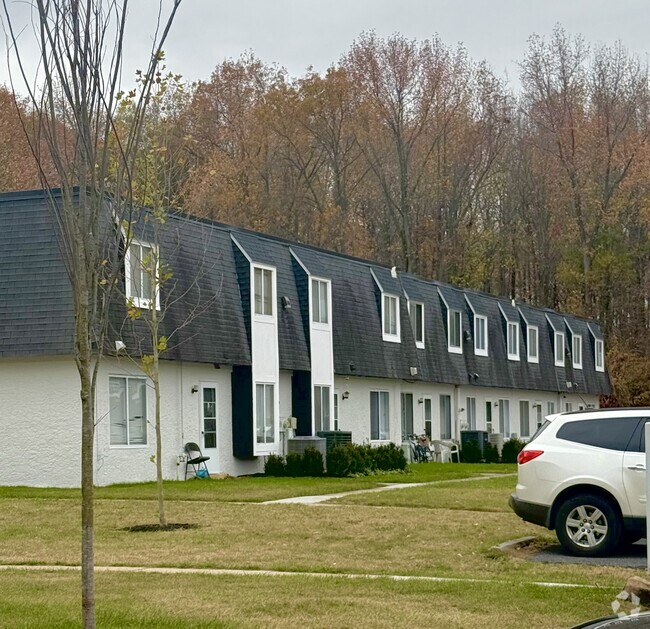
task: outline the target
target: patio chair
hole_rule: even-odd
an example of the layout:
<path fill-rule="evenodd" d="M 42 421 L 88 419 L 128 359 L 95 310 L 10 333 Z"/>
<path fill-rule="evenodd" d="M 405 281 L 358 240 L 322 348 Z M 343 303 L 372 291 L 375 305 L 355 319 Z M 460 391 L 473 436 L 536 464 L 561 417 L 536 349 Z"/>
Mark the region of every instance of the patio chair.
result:
<path fill-rule="evenodd" d="M 188 467 L 191 465 L 194 471 L 194 476 L 197 478 L 205 478 L 209 477 L 209 472 L 206 463 L 211 457 L 203 455 L 198 444 L 191 442 L 187 442 L 184 447 L 186 455 L 185 480 L 187 479 Z"/>
<path fill-rule="evenodd" d="M 434 461 L 443 463 L 450 462 L 451 458 L 451 454 L 450 449 L 445 443 L 439 440 L 432 440 L 430 446 L 433 451 L 433 459 Z"/>
<path fill-rule="evenodd" d="M 453 462 L 453 457 L 456 456 L 456 462 L 460 463 L 460 450 L 459 443 L 455 440 L 452 439 L 448 440 L 442 440 L 441 442 L 444 447 L 448 448 L 449 452 L 449 456 L 450 462 Z"/>

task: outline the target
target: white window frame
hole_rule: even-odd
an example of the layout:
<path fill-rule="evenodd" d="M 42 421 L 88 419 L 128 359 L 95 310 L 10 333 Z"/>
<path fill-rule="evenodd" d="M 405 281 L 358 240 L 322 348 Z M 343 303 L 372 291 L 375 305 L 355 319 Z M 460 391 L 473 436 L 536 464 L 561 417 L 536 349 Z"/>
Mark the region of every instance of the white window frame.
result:
<path fill-rule="evenodd" d="M 509 439 L 511 434 L 511 426 L 510 403 L 509 399 L 498 399 L 498 425 L 500 432 L 504 437 L 504 439 Z"/>
<path fill-rule="evenodd" d="M 578 369 L 582 369 L 582 356 L 583 340 L 581 334 L 572 334 L 572 358 L 573 368 Z"/>
<path fill-rule="evenodd" d="M 329 329 L 331 324 L 331 281 L 329 280 L 311 276 L 310 285 L 310 317 L 313 325 L 318 328 L 325 329 Z M 325 285 L 326 305 L 325 317 L 323 317 L 321 297 L 321 293 L 322 285 Z M 318 313 L 315 313 L 316 306 L 318 309 Z"/>
<path fill-rule="evenodd" d="M 277 441 L 276 433 L 277 433 L 276 411 L 277 401 L 277 393 L 275 383 L 271 382 L 257 381 L 255 384 L 255 422 L 254 426 L 255 434 L 255 445 L 257 449 L 262 450 L 266 448 L 273 447 Z M 273 441 L 258 441 L 257 435 L 258 421 L 260 410 L 257 403 L 257 391 L 260 386 L 264 387 L 264 409 L 265 421 L 266 419 L 266 409 L 267 405 L 266 400 L 266 392 L 269 388 L 273 391 L 272 408 L 272 416 L 271 418 L 273 430 Z M 266 427 L 266 420 L 263 425 Z"/>
<path fill-rule="evenodd" d="M 251 298 L 251 305 L 253 314 L 255 318 L 269 321 L 275 319 L 276 305 L 276 294 L 277 290 L 276 283 L 276 269 L 273 267 L 256 263 L 252 265 Z M 271 272 L 271 297 L 270 301 L 271 311 L 271 315 L 256 311 L 256 270 L 262 270 L 262 308 L 263 310 L 265 300 L 264 279 L 264 272 Z"/>
<path fill-rule="evenodd" d="M 462 345 L 462 313 L 458 310 L 448 309 L 447 314 L 447 330 L 448 348 L 448 352 L 452 353 L 463 354 Z M 458 320 L 458 327 L 459 345 L 452 345 L 452 317 L 457 316 Z"/>
<path fill-rule="evenodd" d="M 527 327 L 527 362 L 532 363 L 539 364 L 539 326 L 529 325 Z M 533 330 L 535 333 L 535 343 L 531 343 L 531 333 Z M 531 347 L 535 346 L 535 356 L 531 352 Z"/>
<path fill-rule="evenodd" d="M 565 341 L 565 336 L 564 332 L 554 331 L 554 363 L 556 367 L 564 367 L 565 365 L 564 359 Z M 561 336 L 561 354 L 558 358 L 558 340 Z"/>
<path fill-rule="evenodd" d="M 476 430 L 477 428 L 476 397 L 472 396 L 466 396 L 466 420 L 468 430 Z"/>
<path fill-rule="evenodd" d="M 372 442 L 385 442 L 390 441 L 390 392 L 385 390 L 372 390 L 370 393 L 370 438 Z M 377 438 L 373 438 L 372 431 L 372 395 L 377 395 L 378 404 L 377 405 L 378 416 L 377 420 L 377 429 L 378 431 Z M 382 399 L 385 395 L 386 425 L 382 427 L 381 422 L 383 405 L 382 407 Z"/>
<path fill-rule="evenodd" d="M 488 320 L 486 316 L 482 315 L 474 315 L 474 354 L 480 356 L 488 356 Z M 478 331 L 479 329 L 479 322 L 482 322 L 483 328 L 484 348 L 480 348 L 478 345 L 479 335 Z"/>
<path fill-rule="evenodd" d="M 136 239 L 132 239 L 127 247 L 124 260 L 125 280 L 125 293 L 127 301 L 140 308 L 151 309 L 155 301 L 155 310 L 160 310 L 160 288 L 159 284 L 160 272 L 160 264 L 159 247 L 150 243 Z M 155 278 L 151 278 L 151 289 L 153 296 L 147 297 L 134 295 L 131 289 L 132 271 L 131 259 L 133 255 L 132 247 L 139 247 L 141 252 L 142 247 L 147 247 L 151 250 L 156 262 L 156 267 Z M 143 284 L 144 274 L 148 272 L 143 268 L 141 253 L 138 262 L 138 266 L 141 275 L 140 280 L 141 287 Z"/>
<path fill-rule="evenodd" d="M 553 415 L 556 413 L 555 408 L 555 402 L 553 401 L 547 401 L 547 415 Z"/>
<path fill-rule="evenodd" d="M 314 436 L 319 431 L 318 426 L 317 407 L 316 403 L 317 395 L 317 390 L 319 390 L 320 400 L 320 431 L 328 431 L 332 430 L 332 394 L 331 385 L 327 384 L 316 384 L 313 387 L 313 431 Z M 323 401 L 327 399 L 327 407 L 328 413 L 327 428 L 324 424 L 324 408 Z"/>
<path fill-rule="evenodd" d="M 126 391 L 126 435 L 127 439 L 126 443 L 112 443 L 110 434 L 111 428 L 110 407 L 109 410 L 109 447 L 120 449 L 137 449 L 146 448 L 148 444 L 148 411 L 147 388 L 147 381 L 146 377 L 117 375 L 109 375 L 109 405 L 110 403 L 110 380 L 113 379 L 125 381 Z M 144 395 L 144 443 L 130 443 L 129 416 L 129 407 L 128 382 L 131 380 L 139 380 L 145 382 Z"/>
<path fill-rule="evenodd" d="M 507 345 L 507 354 L 509 360 L 518 361 L 520 360 L 519 351 L 519 323 L 517 322 L 507 321 L 507 325 L 506 329 L 507 335 L 506 341 Z M 510 334 L 512 328 L 515 332 L 514 336 L 515 344 L 514 351 L 512 351 L 510 340 Z"/>
<path fill-rule="evenodd" d="M 605 359 L 604 350 L 604 341 L 601 339 L 595 339 L 594 351 L 595 369 L 598 372 L 604 372 L 605 370 L 604 357 Z M 600 355 L 600 361 L 598 360 Z"/>
<path fill-rule="evenodd" d="M 425 315 L 424 305 L 422 302 L 410 301 L 409 299 L 408 304 L 409 316 L 413 330 L 416 347 L 419 349 L 425 349 L 425 323 L 424 319 Z M 417 320 L 417 314 L 418 308 L 421 312 L 421 324 L 418 331 Z M 417 339 L 419 335 L 420 339 Z"/>
<path fill-rule="evenodd" d="M 400 309 L 399 296 L 387 293 L 382 293 L 382 336 L 384 341 L 397 343 L 401 342 L 400 315 Z M 386 312 L 388 308 L 387 304 L 394 303 L 395 323 L 395 333 L 390 332 L 386 332 L 386 326 L 389 325 L 389 331 L 391 328 L 391 323 L 390 312 Z"/>

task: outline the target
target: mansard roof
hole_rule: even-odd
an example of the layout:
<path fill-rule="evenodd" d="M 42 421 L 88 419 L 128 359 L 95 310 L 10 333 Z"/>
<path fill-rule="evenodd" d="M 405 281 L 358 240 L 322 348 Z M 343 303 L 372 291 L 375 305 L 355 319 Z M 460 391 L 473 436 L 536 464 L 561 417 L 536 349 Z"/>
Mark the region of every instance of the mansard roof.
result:
<path fill-rule="evenodd" d="M 250 305 L 250 264 L 275 267 L 277 275 L 277 303 L 280 368 L 286 370 L 309 370 L 309 314 L 307 305 L 308 275 L 331 280 L 334 369 L 337 374 L 495 387 L 598 394 L 611 392 L 608 374 L 594 370 L 595 339 L 602 339 L 602 332 L 596 322 L 465 289 L 403 273 L 377 263 L 183 214 L 170 214 L 160 238 L 161 258 L 172 269 L 173 280 L 162 288 L 170 303 L 163 325 L 163 334 L 175 334 L 165 358 L 228 365 L 251 365 Z M 44 192 L 0 194 L 0 356 L 71 355 L 73 347 L 73 318 L 70 289 Z M 399 296 L 400 343 L 384 341 L 382 334 L 382 292 Z M 582 335 L 582 369 L 575 369 L 569 356 L 562 368 L 554 365 L 553 331 L 565 332 L 566 354 L 570 353 L 571 333 Z M 138 325 L 126 321 L 124 300 L 113 305 L 111 333 L 133 347 L 140 332 Z M 417 349 L 408 313 L 408 300 L 424 304 L 424 349 Z M 460 311 L 462 354 L 449 352 L 447 344 L 448 309 Z M 474 314 L 488 317 L 488 356 L 475 355 L 474 348 Z M 519 322 L 519 361 L 508 360 L 504 321 Z M 527 325 L 539 327 L 539 363 L 527 362 Z"/>

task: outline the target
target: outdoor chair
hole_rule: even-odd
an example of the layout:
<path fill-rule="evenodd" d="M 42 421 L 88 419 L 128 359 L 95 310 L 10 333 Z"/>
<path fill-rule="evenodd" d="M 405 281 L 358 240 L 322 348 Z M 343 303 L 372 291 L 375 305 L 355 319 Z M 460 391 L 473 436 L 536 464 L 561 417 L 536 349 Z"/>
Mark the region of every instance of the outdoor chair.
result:
<path fill-rule="evenodd" d="M 189 442 L 185 444 L 186 461 L 185 474 L 185 481 L 187 478 L 188 468 L 191 464 L 193 468 L 195 477 L 200 478 L 209 477 L 209 472 L 206 463 L 211 457 L 203 455 L 197 443 Z"/>
<path fill-rule="evenodd" d="M 449 439 L 451 440 L 442 440 L 441 442 L 444 447 L 448 448 L 449 452 L 449 456 L 450 462 L 454 462 L 454 456 L 456 456 L 456 462 L 460 463 L 460 450 L 458 441 Z"/>
<path fill-rule="evenodd" d="M 433 452 L 433 460 L 437 462 L 445 463 L 450 461 L 450 449 L 442 441 L 438 440 L 432 440 L 430 446 Z"/>

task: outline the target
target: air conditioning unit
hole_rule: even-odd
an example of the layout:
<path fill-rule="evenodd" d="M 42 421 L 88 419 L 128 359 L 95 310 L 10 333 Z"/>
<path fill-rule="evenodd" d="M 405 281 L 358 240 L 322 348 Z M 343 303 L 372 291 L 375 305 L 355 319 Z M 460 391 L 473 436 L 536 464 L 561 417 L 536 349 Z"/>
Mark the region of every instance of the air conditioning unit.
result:
<path fill-rule="evenodd" d="M 297 436 L 299 437 L 294 437 L 287 440 L 288 448 L 287 452 L 302 455 L 307 448 L 316 448 L 323 456 L 324 459 L 326 455 L 326 439 L 312 436 Z"/>
<path fill-rule="evenodd" d="M 501 456 L 504 440 L 503 434 L 497 433 L 490 433 L 488 437 L 489 439 L 489 443 L 497 448 L 500 457 Z"/>

